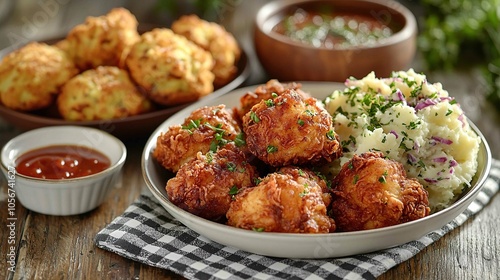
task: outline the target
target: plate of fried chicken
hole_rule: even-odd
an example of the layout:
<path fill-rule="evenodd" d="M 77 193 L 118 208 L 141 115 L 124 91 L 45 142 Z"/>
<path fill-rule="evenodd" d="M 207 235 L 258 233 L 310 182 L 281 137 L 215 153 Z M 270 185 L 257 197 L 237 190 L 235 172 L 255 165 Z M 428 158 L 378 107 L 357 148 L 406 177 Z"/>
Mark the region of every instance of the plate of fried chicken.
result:
<path fill-rule="evenodd" d="M 339 159 L 345 151 L 345 139 L 340 139 L 331 115 L 325 108 L 325 100 L 333 91 L 347 88 L 344 84 L 328 82 L 299 82 L 283 83 L 271 79 L 266 84 L 240 88 L 220 97 L 195 103 L 175 114 L 160 125 L 151 136 L 145 146 L 142 158 L 143 175 L 149 189 L 167 211 L 187 227 L 216 242 L 253 253 L 274 257 L 295 258 L 332 258 L 371 252 L 403 244 L 419 238 L 431 231 L 440 228 L 464 211 L 479 192 L 487 175 L 491 158 L 488 146 L 482 135 L 472 123 L 471 128 L 481 140 L 477 157 L 478 165 L 477 171 L 468 188 L 448 207 L 434 211 L 430 208 L 427 190 L 418 180 L 407 175 L 402 163 L 386 157 L 383 152 L 375 150 L 356 155 L 340 166 Z"/>

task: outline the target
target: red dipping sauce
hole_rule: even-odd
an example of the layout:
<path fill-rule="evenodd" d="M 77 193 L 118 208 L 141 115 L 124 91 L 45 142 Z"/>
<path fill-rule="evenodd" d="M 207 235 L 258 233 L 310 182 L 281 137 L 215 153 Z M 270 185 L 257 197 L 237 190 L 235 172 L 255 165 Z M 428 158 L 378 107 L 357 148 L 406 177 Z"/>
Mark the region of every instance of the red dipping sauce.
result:
<path fill-rule="evenodd" d="M 74 145 L 55 145 L 40 148 L 26 152 L 19 157 L 16 161 L 16 172 L 23 175 L 33 177 L 45 179 L 68 179 L 86 176 L 98 173 L 110 167 L 111 161 L 107 156 L 98 151 L 87 147 Z"/>

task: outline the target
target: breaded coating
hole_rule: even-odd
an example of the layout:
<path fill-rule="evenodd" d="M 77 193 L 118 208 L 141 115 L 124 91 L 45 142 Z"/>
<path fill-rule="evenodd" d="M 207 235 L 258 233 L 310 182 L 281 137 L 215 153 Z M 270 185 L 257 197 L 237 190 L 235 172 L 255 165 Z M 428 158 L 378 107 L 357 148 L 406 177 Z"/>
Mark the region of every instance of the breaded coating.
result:
<path fill-rule="evenodd" d="M 210 152 L 204 155 L 200 152 L 197 153 L 196 158 L 181 166 L 175 177 L 167 181 L 166 190 L 170 201 L 179 207 L 191 213 L 204 218 L 212 220 L 217 220 L 225 217 L 227 211 L 234 196 L 242 189 L 249 187 L 253 187 L 255 181 L 259 176 L 256 168 L 248 163 L 245 153 L 239 150 L 221 149 L 214 153 Z"/>
<path fill-rule="evenodd" d="M 402 164 L 396 161 L 385 158 L 381 152 L 368 152 L 361 155 L 354 155 L 352 159 L 343 165 L 340 172 L 333 181 L 332 188 L 333 197 L 331 214 L 335 221 L 339 231 L 354 231 L 381 228 L 419 219 L 429 215 L 430 211 L 428 200 L 428 193 L 416 179 L 408 178 Z"/>
<path fill-rule="evenodd" d="M 243 95 L 240 99 L 240 105 L 236 109 L 237 115 L 241 121 L 244 115 L 250 111 L 252 107 L 258 103 L 262 100 L 267 100 L 273 98 L 273 94 L 280 95 L 288 89 L 292 89 L 306 98 L 310 97 L 309 94 L 301 90 L 302 84 L 294 82 L 288 83 L 281 83 L 275 79 L 270 79 L 266 84 L 258 86 L 253 92 L 248 92 Z"/>
<path fill-rule="evenodd" d="M 215 63 L 212 71 L 215 75 L 214 85 L 218 87 L 224 85 L 232 80 L 237 71 L 237 63 L 241 55 L 241 50 L 236 40 L 232 34 L 226 31 L 224 27 L 214 22 L 209 22 L 202 19 L 195 15 L 185 15 L 174 21 L 171 27 L 172 31 L 176 33 L 184 36 L 210 53 L 214 59 Z"/>
<path fill-rule="evenodd" d="M 72 28 L 64 40 L 57 45 L 67 52 L 73 60 L 77 67 L 83 70 L 94 68 L 98 66 L 113 66 L 124 67 L 124 60 L 128 54 L 130 47 L 139 40 L 139 34 L 137 30 L 138 22 L 134 15 L 124 8 L 114 8 L 105 15 L 97 17 L 87 17 L 85 22 Z"/>
<path fill-rule="evenodd" d="M 32 42 L 5 56 L 0 63 L 0 96 L 1 102 L 7 107 L 15 110 L 28 111 L 35 110 L 47 107 L 54 102 L 54 95 L 58 94 L 60 87 L 79 72 L 73 63 L 64 52 L 57 48 L 43 43 Z"/>
<path fill-rule="evenodd" d="M 134 80 L 148 92 L 150 98 L 160 104 L 167 105 L 174 105 L 186 103 L 197 100 L 201 97 L 213 92 L 213 85 L 214 75 L 211 71 L 213 64 L 212 56 L 207 52 L 183 36 L 173 33 L 170 29 L 162 28 L 157 28 L 145 33 L 141 35 L 140 41 L 133 46 L 126 60 L 126 63 Z"/>
<path fill-rule="evenodd" d="M 332 161 L 340 156 L 342 152 L 337 136 L 334 130 L 331 115 L 322 107 L 317 104 L 317 99 L 311 97 L 305 98 L 294 90 L 286 90 L 281 95 L 261 101 L 250 110 L 243 118 L 243 131 L 245 131 L 248 148 L 257 158 L 270 165 L 275 167 L 289 165 L 313 165 Z"/>
<path fill-rule="evenodd" d="M 335 221 L 328 216 L 327 212 L 330 196 L 327 192 L 326 183 L 309 170 L 289 166 L 269 174 L 255 187 L 242 190 L 231 204 L 227 213 L 228 225 L 249 230 L 272 232 L 299 233 L 327 233 L 335 231 Z"/>
<path fill-rule="evenodd" d="M 174 125 L 168 128 L 168 130 L 160 134 L 157 139 L 156 147 L 154 150 L 153 155 L 163 167 L 173 172 L 177 172 L 180 167 L 185 163 L 196 157 L 198 152 L 206 153 L 210 151 L 214 152 L 220 148 L 237 148 L 245 145 L 244 136 L 240 127 L 234 118 L 231 111 L 227 110 L 224 104 L 219 106 L 202 107 L 192 112 L 184 121 L 183 125 Z"/>
<path fill-rule="evenodd" d="M 152 104 L 130 79 L 128 72 L 115 66 L 100 66 L 95 69 L 88 70 L 72 78 L 63 86 L 60 94 L 57 99 L 57 103 L 59 111 L 62 117 L 67 120 L 78 121 L 101 120 L 123 118 L 147 112 L 152 109 Z"/>

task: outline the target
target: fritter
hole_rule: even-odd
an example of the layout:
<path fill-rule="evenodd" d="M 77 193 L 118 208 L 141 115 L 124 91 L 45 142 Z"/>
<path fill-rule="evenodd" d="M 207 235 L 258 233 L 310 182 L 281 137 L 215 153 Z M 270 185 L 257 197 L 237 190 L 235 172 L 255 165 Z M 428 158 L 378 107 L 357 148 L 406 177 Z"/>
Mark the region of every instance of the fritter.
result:
<path fill-rule="evenodd" d="M 82 71 L 100 66 L 113 66 L 124 67 L 124 60 L 128 53 L 131 46 L 139 40 L 139 34 L 137 30 L 138 22 L 134 15 L 124 8 L 114 8 L 105 15 L 97 17 L 87 17 L 84 23 L 78 25 L 71 29 L 64 41 L 57 44 L 68 53 L 75 63 Z"/>
<path fill-rule="evenodd" d="M 173 33 L 170 29 L 164 28 L 157 28 L 145 33 L 141 35 L 140 41 L 133 45 L 127 58 L 126 63 L 133 79 L 148 92 L 150 98 L 160 104 L 167 105 L 176 105 L 186 103 L 197 100 L 201 97 L 213 92 L 213 85 L 214 75 L 211 71 L 214 62 L 210 54 L 183 36 Z"/>
<path fill-rule="evenodd" d="M 228 225 L 249 230 L 272 232 L 299 233 L 327 233 L 335 231 L 335 221 L 327 215 L 327 211 L 330 200 L 330 195 L 327 190 L 326 183 L 311 171 L 289 166 L 267 175 L 256 187 L 244 189 L 236 195 L 227 212 Z"/>
<path fill-rule="evenodd" d="M 340 172 L 332 182 L 332 205 L 331 214 L 335 221 L 339 231 L 354 231 L 381 228 L 419 219 L 427 216 L 430 212 L 428 200 L 428 193 L 416 179 L 408 178 L 402 164 L 396 161 L 385 158 L 381 152 L 368 152 L 360 155 L 354 155 L 352 159 L 343 165 Z"/>
<path fill-rule="evenodd" d="M 290 165 L 313 165 L 332 161 L 340 156 L 342 152 L 337 136 L 334 130 L 331 115 L 322 107 L 317 104 L 318 100 L 312 97 L 306 98 L 294 90 L 288 89 L 280 95 L 266 100 L 262 100 L 249 111 L 243 118 L 243 126 L 249 151 L 262 161 L 274 167 Z"/>
<path fill-rule="evenodd" d="M 95 69 L 88 70 L 72 78 L 63 86 L 60 94 L 57 99 L 57 103 L 59 111 L 62 117 L 67 120 L 81 121 L 115 119 L 127 117 L 140 114 L 151 110 L 152 104 L 130 79 L 128 72 L 117 67 L 111 66 L 100 66 Z"/>
<path fill-rule="evenodd" d="M 79 72 L 73 63 L 64 52 L 57 48 L 43 43 L 32 42 L 15 51 L 10 53 L 3 58 L 0 64 L 0 95 L 1 101 L 5 106 L 15 110 L 28 111 L 44 108 L 53 103 L 55 95 L 57 95 L 61 86 Z"/>
<path fill-rule="evenodd" d="M 226 31 L 224 27 L 214 22 L 209 22 L 202 19 L 195 15 L 185 15 L 174 21 L 171 27 L 172 31 L 176 33 L 184 36 L 210 53 L 214 59 L 215 63 L 212 70 L 215 75 L 214 85 L 218 87 L 225 85 L 234 77 L 237 72 L 237 63 L 241 55 L 241 50 L 236 40 L 232 34 Z"/>
<path fill-rule="evenodd" d="M 227 110 L 224 104 L 219 106 L 202 107 L 192 112 L 184 121 L 182 125 L 174 125 L 168 128 L 168 130 L 160 134 L 157 139 L 156 147 L 154 150 L 153 155 L 163 167 L 173 172 L 177 172 L 180 167 L 185 163 L 196 157 L 198 152 L 206 153 L 210 151 L 214 152 L 221 148 L 237 148 L 245 145 L 244 136 L 240 127 L 234 118 L 231 111 Z"/>
<path fill-rule="evenodd" d="M 236 150 L 221 149 L 214 153 L 210 152 L 204 155 L 200 152 L 198 152 L 195 159 L 181 166 L 175 177 L 167 181 L 166 190 L 170 201 L 179 207 L 191 213 L 204 218 L 212 220 L 217 220 L 225 217 L 227 211 L 234 196 L 242 189 L 253 186 L 255 181 L 259 176 L 255 167 L 249 164 L 245 155 L 242 151 Z"/>
<path fill-rule="evenodd" d="M 288 89 L 292 89 L 306 98 L 310 97 L 309 94 L 301 90 L 302 84 L 293 82 L 289 83 L 281 83 L 275 79 L 270 79 L 266 84 L 258 86 L 253 92 L 251 91 L 244 94 L 240 99 L 240 105 L 236 109 L 237 115 L 241 120 L 245 114 L 249 112 L 251 108 L 262 100 L 267 100 L 273 98 L 273 94 L 280 95 Z"/>

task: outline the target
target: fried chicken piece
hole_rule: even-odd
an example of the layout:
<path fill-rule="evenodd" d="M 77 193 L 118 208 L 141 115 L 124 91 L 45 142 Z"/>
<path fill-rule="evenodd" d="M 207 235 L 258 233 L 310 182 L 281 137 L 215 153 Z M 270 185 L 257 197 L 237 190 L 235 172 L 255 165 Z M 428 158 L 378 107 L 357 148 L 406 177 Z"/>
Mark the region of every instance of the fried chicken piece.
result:
<path fill-rule="evenodd" d="M 150 98 L 157 103 L 168 106 L 181 104 L 190 102 L 198 99 L 213 92 L 213 85 L 214 75 L 211 71 L 214 62 L 211 54 L 185 38 L 186 37 L 173 33 L 170 29 L 164 28 L 157 28 L 141 35 L 140 41 L 133 45 L 127 58 L 126 63 L 133 79 L 148 92 Z"/>
<path fill-rule="evenodd" d="M 215 75 L 214 86 L 219 87 L 225 85 L 232 79 L 237 72 L 237 63 L 241 55 L 241 50 L 236 40 L 232 34 L 226 31 L 224 27 L 214 22 L 209 22 L 202 19 L 195 15 L 185 15 L 174 21 L 171 27 L 172 31 L 177 34 L 182 35 L 202 48 L 211 54 L 215 62 L 212 71 Z"/>
<path fill-rule="evenodd" d="M 288 165 L 312 165 L 331 161 L 339 157 L 342 152 L 338 139 L 333 127 L 332 116 L 322 107 L 318 106 L 316 99 L 311 97 L 307 98 L 293 90 L 289 89 L 278 96 L 266 100 L 262 100 L 249 111 L 243 118 L 243 130 L 246 135 L 246 141 L 249 149 L 257 158 L 270 165 L 276 167 Z"/>
<path fill-rule="evenodd" d="M 392 160 L 384 158 L 383 154 L 378 152 L 368 152 L 361 155 L 356 155 L 349 161 L 343 165 L 340 172 L 333 181 L 332 188 L 333 197 L 331 214 L 336 222 L 339 231 L 354 231 L 381 228 L 419 219 L 427 216 L 430 212 L 427 192 L 424 188 L 416 179 L 408 178 L 402 164 Z"/>
<path fill-rule="evenodd" d="M 220 148 L 240 147 L 245 144 L 242 132 L 240 127 L 234 118 L 231 111 L 227 110 L 224 104 L 219 106 L 202 107 L 192 112 L 184 121 L 183 125 L 172 125 L 169 129 L 158 136 L 156 147 L 154 150 L 153 155 L 163 167 L 173 172 L 177 172 L 181 165 L 196 157 L 198 152 L 206 153 L 209 151 L 215 151 Z"/>
<path fill-rule="evenodd" d="M 245 154 L 239 150 L 221 149 L 214 153 L 210 152 L 204 155 L 200 152 L 197 153 L 195 159 L 181 166 L 175 177 L 170 179 L 167 183 L 166 190 L 170 201 L 179 207 L 191 213 L 204 218 L 212 220 L 217 220 L 224 217 L 229 207 L 234 195 L 236 195 L 240 189 L 252 187 L 255 181 L 259 176 L 255 167 L 249 164 Z"/>
<path fill-rule="evenodd" d="M 105 15 L 97 17 L 87 17 L 84 23 L 78 25 L 72 28 L 64 40 L 57 45 L 66 51 L 81 70 L 85 70 L 101 66 L 113 66 L 124 67 L 124 60 L 128 54 L 130 47 L 139 40 L 139 34 L 137 30 L 138 22 L 134 15 L 124 8 L 114 8 Z"/>
<path fill-rule="evenodd" d="M 275 79 L 271 79 L 265 84 L 257 87 L 254 92 L 248 92 L 243 95 L 240 99 L 240 103 L 239 107 L 235 108 L 238 118 L 241 120 L 245 114 L 249 112 L 253 106 L 257 104 L 262 100 L 267 100 L 273 98 L 273 94 L 280 95 L 287 89 L 292 89 L 306 98 L 310 97 L 309 94 L 301 90 L 302 84 L 293 82 L 289 83 L 281 83 Z"/>
<path fill-rule="evenodd" d="M 138 90 L 136 86 L 131 80 L 128 73 L 124 70 L 113 66 L 100 66 L 95 69 L 88 70 L 72 78 L 63 86 L 60 94 L 57 99 L 58 110 L 64 119 L 77 121 L 96 120 L 115 119 L 127 117 L 140 114 L 151 110 L 152 106 L 151 102 Z"/>
<path fill-rule="evenodd" d="M 327 215 L 327 210 L 330 198 L 325 182 L 309 170 L 288 166 L 266 176 L 256 187 L 244 189 L 237 195 L 231 204 L 227 213 L 228 225 L 249 230 L 272 232 L 299 233 L 327 233 L 335 231 L 335 221 Z"/>
<path fill-rule="evenodd" d="M 43 43 L 32 42 L 26 45 L 17 50 L 6 55 L 2 60 L 0 64 L 0 96 L 1 102 L 7 107 L 15 110 L 28 111 L 40 109 L 47 107 L 54 102 L 54 98 L 59 92 L 61 86 L 79 72 L 73 63 L 64 52 L 57 48 Z"/>

